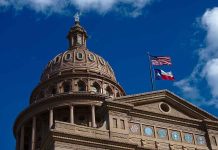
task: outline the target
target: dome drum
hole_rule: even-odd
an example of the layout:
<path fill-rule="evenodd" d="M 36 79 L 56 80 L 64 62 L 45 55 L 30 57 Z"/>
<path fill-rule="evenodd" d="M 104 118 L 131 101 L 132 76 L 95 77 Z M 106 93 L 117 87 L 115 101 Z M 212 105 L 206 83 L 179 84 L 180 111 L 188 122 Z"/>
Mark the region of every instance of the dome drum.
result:
<path fill-rule="evenodd" d="M 79 94 L 83 93 L 90 94 L 96 94 L 100 96 L 109 97 L 107 98 L 114 97 L 119 97 L 125 95 L 125 94 L 122 88 L 116 83 L 109 80 L 108 81 L 103 79 L 103 80 L 96 77 L 90 77 L 90 75 L 82 77 L 81 78 L 81 74 L 78 74 L 78 77 L 75 76 L 74 78 L 70 77 L 64 77 L 61 79 L 59 78 L 58 80 L 54 79 L 55 80 L 52 79 L 46 83 L 41 84 L 33 91 L 30 99 L 30 103 L 34 103 L 45 99 L 49 97 L 53 97 L 53 96 L 62 94 L 71 93 L 75 93 Z"/>

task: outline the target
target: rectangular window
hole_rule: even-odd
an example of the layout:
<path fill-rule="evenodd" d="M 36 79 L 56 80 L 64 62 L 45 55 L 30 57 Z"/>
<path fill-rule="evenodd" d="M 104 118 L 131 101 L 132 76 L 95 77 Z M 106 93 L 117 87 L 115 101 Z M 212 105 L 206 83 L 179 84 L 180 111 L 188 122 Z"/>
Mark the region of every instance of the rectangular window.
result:
<path fill-rule="evenodd" d="M 78 34 L 77 39 L 78 44 L 80 44 L 81 46 L 82 42 L 82 38 L 80 34 L 79 36 Z"/>
<path fill-rule="evenodd" d="M 125 129 L 125 124 L 124 120 L 121 119 L 120 121 L 121 129 Z"/>
<path fill-rule="evenodd" d="M 74 46 L 74 38 L 72 36 L 71 43 L 72 45 L 70 46 Z"/>
<path fill-rule="evenodd" d="M 140 125 L 139 123 L 134 123 L 130 122 L 129 125 L 129 130 L 131 134 L 141 135 L 139 134 L 141 134 L 141 130 Z"/>
<path fill-rule="evenodd" d="M 149 137 L 154 137 L 154 127 L 152 126 L 143 125 L 142 130 L 143 128 L 143 135 Z"/>
<path fill-rule="evenodd" d="M 115 118 L 113 118 L 113 128 L 117 128 L 117 119 Z"/>

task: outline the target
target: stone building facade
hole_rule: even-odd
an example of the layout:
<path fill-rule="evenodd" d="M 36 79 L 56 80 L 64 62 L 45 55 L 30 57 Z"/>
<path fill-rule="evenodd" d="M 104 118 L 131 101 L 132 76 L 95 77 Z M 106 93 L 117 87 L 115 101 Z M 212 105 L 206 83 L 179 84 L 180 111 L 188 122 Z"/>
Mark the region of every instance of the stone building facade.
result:
<path fill-rule="evenodd" d="M 167 90 L 156 91 L 140 94 L 126 96 L 125 92 L 116 80 L 114 73 L 110 65 L 103 58 L 88 50 L 86 44 L 87 34 L 77 18 L 74 25 L 70 30 L 67 37 L 69 42 L 69 49 L 63 53 L 59 54 L 50 61 L 42 74 L 40 82 L 33 91 L 30 98 L 30 106 L 20 113 L 15 122 L 14 127 L 14 133 L 16 140 L 16 150 L 150 150 L 154 149 L 159 150 L 218 150 L 218 119 L 214 116 L 195 106 Z"/>

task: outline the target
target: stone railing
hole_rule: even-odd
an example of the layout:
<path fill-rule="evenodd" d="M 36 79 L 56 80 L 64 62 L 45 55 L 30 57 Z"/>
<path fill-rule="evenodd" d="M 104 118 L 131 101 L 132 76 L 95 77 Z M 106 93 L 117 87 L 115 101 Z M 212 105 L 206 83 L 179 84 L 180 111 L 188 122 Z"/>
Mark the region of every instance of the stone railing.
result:
<path fill-rule="evenodd" d="M 55 121 L 54 123 L 53 130 L 61 132 L 64 132 L 68 134 L 71 134 L 83 136 L 104 139 L 109 139 L 109 131 L 104 129 L 95 128 L 83 126 L 69 123 L 59 121 Z"/>

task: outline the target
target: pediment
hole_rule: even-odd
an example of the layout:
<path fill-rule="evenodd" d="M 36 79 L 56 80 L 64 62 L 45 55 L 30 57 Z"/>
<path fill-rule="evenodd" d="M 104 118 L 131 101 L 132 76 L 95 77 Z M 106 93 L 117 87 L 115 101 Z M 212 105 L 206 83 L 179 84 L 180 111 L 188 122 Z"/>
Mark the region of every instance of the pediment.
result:
<path fill-rule="evenodd" d="M 177 117 L 181 118 L 192 119 L 205 120 L 205 119 L 209 120 L 218 121 L 218 119 L 214 116 L 196 106 L 192 104 L 186 100 L 183 99 L 171 92 L 167 90 L 160 90 L 162 91 L 157 91 L 151 92 L 135 95 L 122 97 L 118 99 L 115 99 L 115 101 L 123 102 L 134 105 L 134 109 L 145 110 L 143 111 L 149 112 Z M 169 111 L 167 110 L 168 108 L 166 107 L 169 107 Z"/>
<path fill-rule="evenodd" d="M 176 107 L 169 103 L 164 101 L 159 101 L 155 102 L 142 105 L 136 106 L 135 105 L 135 109 L 138 109 L 150 112 L 161 114 L 177 117 L 189 119 L 193 118 L 198 119 L 196 116 L 189 114 L 186 112 L 180 107 Z"/>

